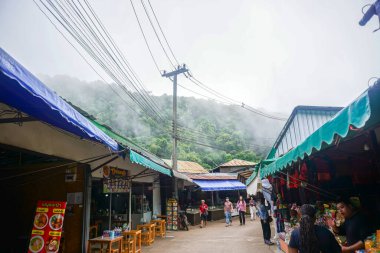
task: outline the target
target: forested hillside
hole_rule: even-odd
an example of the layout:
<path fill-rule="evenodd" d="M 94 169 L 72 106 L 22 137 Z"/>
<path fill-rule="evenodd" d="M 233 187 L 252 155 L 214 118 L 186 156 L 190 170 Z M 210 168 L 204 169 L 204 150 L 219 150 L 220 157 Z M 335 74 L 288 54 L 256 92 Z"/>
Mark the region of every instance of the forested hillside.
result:
<path fill-rule="evenodd" d="M 262 157 L 268 152 L 284 122 L 265 118 L 234 105 L 224 105 L 211 100 L 199 99 L 191 97 L 178 97 L 178 113 L 181 126 L 179 133 L 179 159 L 198 162 L 209 169 L 213 168 L 222 163 L 235 158 L 251 161 L 256 161 Z M 109 126 L 115 131 L 127 137 L 146 149 L 162 158 L 170 158 L 172 147 L 171 135 L 172 95 L 153 96 L 165 120 L 157 122 L 142 112 L 135 105 L 132 110 L 123 100 L 130 102 L 129 98 L 120 91 L 123 99 L 116 95 L 108 85 L 100 81 L 92 82 L 85 82 L 66 76 L 59 76 L 51 77 L 43 76 L 42 80 L 62 97 L 95 117 L 100 122 Z"/>

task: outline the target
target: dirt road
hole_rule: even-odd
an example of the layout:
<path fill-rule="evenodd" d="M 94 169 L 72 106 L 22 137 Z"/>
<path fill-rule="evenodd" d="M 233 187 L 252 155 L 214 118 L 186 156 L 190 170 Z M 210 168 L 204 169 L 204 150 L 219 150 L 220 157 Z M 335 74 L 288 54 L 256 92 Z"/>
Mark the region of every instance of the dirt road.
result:
<path fill-rule="evenodd" d="M 269 253 L 278 252 L 276 245 L 270 247 L 264 244 L 262 234 L 261 226 L 259 220 L 251 222 L 248 218 L 245 226 L 240 226 L 238 220 L 234 218 L 232 227 L 225 227 L 225 224 L 221 221 L 209 222 L 206 228 L 199 228 L 199 226 L 190 226 L 190 231 L 184 231 L 168 232 L 166 238 L 162 239 L 157 238 L 152 246 L 143 247 L 143 253 L 210 253 L 232 253 L 236 252 L 241 253 L 251 253 L 255 252 L 262 253 Z"/>

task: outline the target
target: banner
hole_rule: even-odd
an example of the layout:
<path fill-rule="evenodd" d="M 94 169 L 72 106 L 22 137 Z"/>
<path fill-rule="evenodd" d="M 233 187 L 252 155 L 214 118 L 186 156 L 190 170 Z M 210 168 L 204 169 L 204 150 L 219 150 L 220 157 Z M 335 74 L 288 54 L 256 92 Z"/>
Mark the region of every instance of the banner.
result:
<path fill-rule="evenodd" d="M 30 241 L 28 249 L 28 253 L 54 253 L 58 252 L 60 246 L 60 242 L 64 218 L 66 206 L 66 202 L 52 201 L 38 201 L 36 211 L 34 218 L 33 227 Z"/>
<path fill-rule="evenodd" d="M 114 167 L 104 166 L 103 169 L 103 192 L 106 193 L 125 193 L 129 192 L 129 182 L 127 172 L 126 170 L 120 169 Z"/>

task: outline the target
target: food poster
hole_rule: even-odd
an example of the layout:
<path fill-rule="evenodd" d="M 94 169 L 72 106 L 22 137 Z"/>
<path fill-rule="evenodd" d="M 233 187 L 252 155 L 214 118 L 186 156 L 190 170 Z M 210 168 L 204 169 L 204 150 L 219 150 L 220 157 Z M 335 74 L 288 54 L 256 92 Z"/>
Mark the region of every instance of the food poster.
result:
<path fill-rule="evenodd" d="M 128 175 L 126 170 L 120 169 L 114 167 L 104 166 L 103 169 L 103 192 L 106 193 L 125 193 L 129 192 L 129 187 L 130 187 L 128 179 Z"/>
<path fill-rule="evenodd" d="M 28 249 L 28 253 L 54 253 L 58 252 L 60 246 L 60 242 L 65 212 L 66 206 L 66 202 L 52 201 L 38 201 L 33 223 L 33 227 L 30 240 Z"/>

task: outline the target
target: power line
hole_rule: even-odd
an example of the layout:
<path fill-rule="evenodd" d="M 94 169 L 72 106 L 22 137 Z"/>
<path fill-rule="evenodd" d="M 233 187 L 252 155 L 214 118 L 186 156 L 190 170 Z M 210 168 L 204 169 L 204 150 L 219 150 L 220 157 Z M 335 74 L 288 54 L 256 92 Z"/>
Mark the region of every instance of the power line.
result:
<path fill-rule="evenodd" d="M 100 78 L 104 81 L 119 98 L 128 105 L 128 107 L 136 113 L 138 114 L 136 110 L 122 97 L 120 95 L 114 88 L 111 84 L 107 82 L 91 64 L 84 56 L 75 46 L 59 29 L 50 18 L 40 7 L 36 2 L 35 0 L 33 0 L 33 1 L 41 12 L 43 13 L 50 22 L 63 37 L 74 49 L 80 56 L 89 66 Z"/>
<path fill-rule="evenodd" d="M 160 30 L 171 53 L 177 64 L 178 65 L 180 65 L 175 55 L 174 54 L 172 49 L 165 35 L 165 33 L 164 33 L 159 21 L 153 8 L 151 4 L 150 0 L 148 0 L 149 5 L 152 12 L 157 23 Z"/>
<path fill-rule="evenodd" d="M 145 13 L 153 30 L 160 45 L 166 57 L 170 63 L 173 68 L 175 69 L 175 67 L 166 50 L 160 38 L 149 14 L 145 5 L 144 1 L 142 0 L 141 1 L 142 5 Z"/>
<path fill-rule="evenodd" d="M 123 86 L 121 79 L 124 77 L 133 85 L 133 82 L 121 68 L 115 59 L 116 57 L 112 55 L 102 43 L 93 30 L 90 24 L 83 21 L 84 17 L 79 15 L 80 10 L 76 9 L 73 9 L 82 20 L 84 24 L 89 30 L 98 44 L 100 44 L 101 47 L 93 45 L 94 41 L 91 41 L 89 34 L 84 32 L 82 27 L 72 20 L 66 19 L 63 15 L 55 6 L 50 0 L 49 3 L 52 7 L 57 13 L 60 17 L 59 19 L 48 6 L 47 6 L 40 0 L 40 1 L 49 11 L 61 24 L 66 30 L 89 54 L 105 71 L 118 85 L 124 92 L 126 92 L 131 99 L 142 108 L 142 110 L 153 118 L 155 118 L 154 113 L 160 118 L 159 122 L 162 122 L 162 117 L 158 115 L 158 110 L 152 109 L 147 97 L 140 93 L 138 88 L 134 85 L 134 87 L 138 94 L 140 95 L 141 99 L 137 98 Z M 111 58 L 111 62 L 107 59 L 107 55 Z M 65 12 L 69 19 L 71 18 L 69 14 Z M 74 8 L 74 6 L 70 4 L 71 8 Z M 63 5 L 58 7 L 63 9 Z M 100 51 L 102 47 L 105 51 Z M 113 63 L 115 65 L 109 65 Z M 72 24 L 69 23 L 70 20 Z M 75 24 L 76 28 L 73 26 Z M 102 38 L 106 41 L 104 37 Z M 98 31 L 100 33 L 99 28 Z M 75 21 L 79 22 L 78 20 Z"/>
<path fill-rule="evenodd" d="M 149 52 L 152 59 L 155 65 L 157 70 L 160 74 L 161 76 L 161 71 L 155 58 L 150 47 L 146 37 L 145 33 L 143 29 L 137 13 L 132 0 L 130 0 L 131 5 L 137 21 L 138 23 L 138 25 L 143 36 L 144 40 Z"/>

